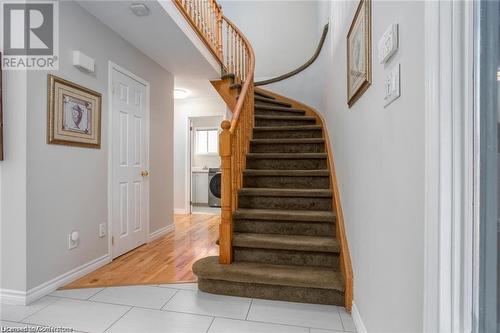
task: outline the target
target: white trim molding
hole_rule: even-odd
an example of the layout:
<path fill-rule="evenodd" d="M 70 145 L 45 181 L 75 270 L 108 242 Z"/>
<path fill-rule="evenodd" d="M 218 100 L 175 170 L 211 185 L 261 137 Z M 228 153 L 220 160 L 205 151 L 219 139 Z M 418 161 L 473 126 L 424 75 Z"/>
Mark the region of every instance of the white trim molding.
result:
<path fill-rule="evenodd" d="M 149 234 L 148 238 L 148 242 L 150 242 L 163 236 L 175 230 L 175 223 L 173 223 L 169 225 L 159 229 Z"/>
<path fill-rule="evenodd" d="M 356 332 L 359 333 L 366 333 L 368 332 L 364 323 L 361 317 L 361 315 L 358 308 L 357 307 L 356 303 L 353 301 L 351 314 L 354 324 L 356 328 Z"/>
<path fill-rule="evenodd" d="M 426 1 L 425 6 L 425 43 L 426 77 L 425 81 L 426 97 L 425 122 L 425 186 L 424 285 L 424 332 L 471 332 L 472 299 L 473 199 L 474 152 L 473 147 L 474 125 L 473 98 L 473 2 L 461 1 Z"/>
<path fill-rule="evenodd" d="M 54 291 L 60 287 L 73 281 L 111 262 L 110 254 L 102 256 L 63 274 L 53 279 L 39 285 L 27 291 L 23 291 L 0 289 L 0 303 L 18 305 L 27 305 Z"/>

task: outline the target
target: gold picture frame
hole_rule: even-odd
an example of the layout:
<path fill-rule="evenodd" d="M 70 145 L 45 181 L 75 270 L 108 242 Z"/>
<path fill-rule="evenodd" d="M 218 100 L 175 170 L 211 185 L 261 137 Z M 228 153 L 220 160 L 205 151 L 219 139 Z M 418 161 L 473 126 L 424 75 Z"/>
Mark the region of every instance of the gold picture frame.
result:
<path fill-rule="evenodd" d="M 100 149 L 101 147 L 101 124 L 102 94 L 53 75 L 48 74 L 48 110 L 47 133 L 47 140 L 48 144 L 55 144 Z"/>
<path fill-rule="evenodd" d="M 371 84 L 372 80 L 372 58 L 371 23 L 371 0 L 360 0 L 357 10 L 350 27 L 347 37 L 347 103 L 350 108 L 363 94 Z"/>

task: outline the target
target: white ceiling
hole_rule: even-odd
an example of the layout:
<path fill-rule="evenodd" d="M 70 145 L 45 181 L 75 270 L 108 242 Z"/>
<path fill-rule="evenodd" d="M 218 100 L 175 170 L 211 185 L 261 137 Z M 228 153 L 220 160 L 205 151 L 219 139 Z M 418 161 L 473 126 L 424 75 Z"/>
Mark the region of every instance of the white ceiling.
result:
<path fill-rule="evenodd" d="M 209 80 L 203 79 L 190 78 L 178 76 L 176 76 L 174 85 L 176 89 L 180 89 L 187 90 L 188 94 L 187 98 L 221 98 L 217 92 L 213 87 Z"/>
<path fill-rule="evenodd" d="M 130 7 L 131 3 L 139 3 L 135 1 L 122 1 L 110 0 L 100 1 L 76 0 L 80 5 L 134 46 L 174 75 L 185 76 L 202 79 L 212 79 L 218 75 L 213 63 L 213 59 L 208 59 L 193 42 L 192 36 L 188 36 L 189 32 L 193 35 L 194 31 L 183 31 L 167 10 L 171 3 L 160 4 L 157 0 L 141 1 L 150 8 L 150 15 L 143 17 L 138 17 L 131 12 Z M 173 11 L 174 15 L 181 15 L 180 13 Z"/>

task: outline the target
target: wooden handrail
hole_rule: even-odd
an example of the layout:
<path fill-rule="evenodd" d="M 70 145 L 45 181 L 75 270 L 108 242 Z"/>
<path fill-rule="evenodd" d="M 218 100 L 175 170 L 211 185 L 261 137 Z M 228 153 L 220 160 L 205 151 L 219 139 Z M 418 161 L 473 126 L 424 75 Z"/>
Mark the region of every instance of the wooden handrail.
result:
<path fill-rule="evenodd" d="M 237 194 L 243 183 L 243 173 L 246 163 L 246 155 L 249 151 L 254 119 L 254 79 L 255 57 L 251 44 L 239 29 L 228 18 L 223 15 L 221 8 L 214 0 L 172 0 L 186 19 L 190 24 L 221 65 L 223 74 L 232 74 L 234 78 L 234 83 L 242 86 L 230 121 L 226 120 L 221 123 L 220 144 L 219 152 L 221 159 L 221 223 L 219 227 L 219 263 L 224 264 L 229 264 L 233 261 L 232 248 L 232 217 L 237 205 Z"/>
<path fill-rule="evenodd" d="M 284 74 L 277 77 L 261 81 L 255 82 L 255 86 L 265 85 L 281 81 L 293 76 L 301 72 L 310 66 L 316 60 L 320 53 L 324 44 L 328 32 L 329 24 L 327 23 L 324 27 L 320 40 L 315 52 L 311 58 L 305 63 L 296 69 Z"/>

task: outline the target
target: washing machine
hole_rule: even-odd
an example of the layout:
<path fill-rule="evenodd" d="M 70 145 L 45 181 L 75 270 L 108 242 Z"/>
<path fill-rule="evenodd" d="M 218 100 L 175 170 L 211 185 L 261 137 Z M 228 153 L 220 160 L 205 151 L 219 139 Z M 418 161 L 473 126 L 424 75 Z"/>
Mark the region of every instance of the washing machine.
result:
<path fill-rule="evenodd" d="M 221 173 L 219 168 L 209 168 L 208 179 L 208 205 L 211 207 L 221 207 Z"/>

